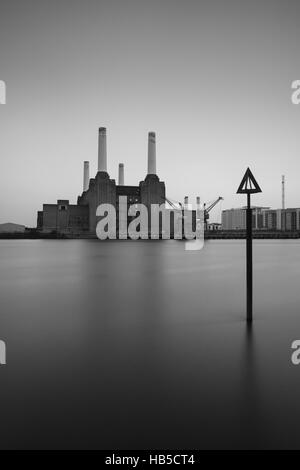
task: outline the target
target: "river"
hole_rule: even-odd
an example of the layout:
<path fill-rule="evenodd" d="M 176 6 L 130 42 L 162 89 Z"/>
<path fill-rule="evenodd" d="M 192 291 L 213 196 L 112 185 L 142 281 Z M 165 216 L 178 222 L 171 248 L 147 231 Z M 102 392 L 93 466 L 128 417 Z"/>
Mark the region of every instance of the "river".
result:
<path fill-rule="evenodd" d="M 300 448 L 300 367 L 291 363 L 291 343 L 300 337 L 300 240 L 254 240 L 254 322 L 250 330 L 245 323 L 245 240 L 207 240 L 202 251 L 184 251 L 185 242 L 172 240 L 158 241 L 38 240 L 0 240 L 0 339 L 6 342 L 8 364 L 0 366 L 0 407 L 1 411 L 0 448 L 137 449 Z"/>

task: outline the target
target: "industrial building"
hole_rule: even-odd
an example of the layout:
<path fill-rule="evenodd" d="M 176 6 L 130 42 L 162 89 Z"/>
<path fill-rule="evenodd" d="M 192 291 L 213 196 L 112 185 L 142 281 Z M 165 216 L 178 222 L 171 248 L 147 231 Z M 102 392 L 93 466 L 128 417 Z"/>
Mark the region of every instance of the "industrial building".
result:
<path fill-rule="evenodd" d="M 225 210 L 222 211 L 222 230 L 246 230 L 246 207 L 241 208 L 237 208 Z M 264 211 L 270 208 L 256 206 L 252 206 L 252 225 L 254 229 L 258 229 L 263 228 L 264 218 Z"/>
<path fill-rule="evenodd" d="M 253 229 L 257 230 L 262 229 L 262 230 L 283 231 L 300 231 L 300 208 L 275 209 L 271 209 L 267 207 L 253 207 L 252 220 Z M 241 208 L 236 208 L 222 211 L 222 230 L 246 230 L 246 207 Z"/>
<path fill-rule="evenodd" d="M 286 209 L 268 210 L 264 211 L 264 228 L 273 230 L 294 231 L 300 231 L 300 208 L 288 208 Z"/>
<path fill-rule="evenodd" d="M 43 233 L 55 233 L 73 237 L 79 236 L 96 237 L 96 227 L 99 219 L 96 215 L 96 209 L 100 204 L 109 203 L 115 207 L 118 221 L 118 206 L 119 196 L 127 196 L 127 200 L 128 206 L 132 204 L 144 204 L 150 213 L 151 204 L 164 204 L 166 199 L 165 183 L 160 180 L 156 172 L 156 137 L 154 132 L 148 132 L 148 170 L 145 179 L 136 186 L 126 186 L 124 183 L 124 164 L 119 164 L 119 180 L 117 185 L 115 180 L 111 178 L 107 172 L 107 134 L 105 127 L 99 128 L 98 143 L 98 171 L 95 177 L 90 179 L 89 174 L 89 161 L 84 161 L 83 186 L 83 191 L 77 200 L 77 204 L 70 204 L 69 200 L 59 199 L 56 204 L 43 204 L 43 210 L 38 212 L 37 223 L 37 229 Z"/>

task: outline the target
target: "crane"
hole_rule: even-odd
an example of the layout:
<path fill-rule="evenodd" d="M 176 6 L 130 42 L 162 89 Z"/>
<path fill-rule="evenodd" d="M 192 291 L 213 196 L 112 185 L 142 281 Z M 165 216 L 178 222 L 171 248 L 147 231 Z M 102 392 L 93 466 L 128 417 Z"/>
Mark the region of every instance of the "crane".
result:
<path fill-rule="evenodd" d="M 205 202 L 203 206 L 204 210 L 204 215 L 205 229 L 207 229 L 207 222 L 209 218 L 209 212 L 220 202 L 218 201 L 224 200 L 224 198 L 220 196 L 218 198 L 211 203 L 209 203 L 208 207 L 206 207 L 207 205 Z"/>
<path fill-rule="evenodd" d="M 203 204 L 204 216 L 204 224 L 206 230 L 207 228 L 207 222 L 209 218 L 209 213 L 220 201 L 225 199 L 223 197 L 219 196 L 217 199 L 211 202 Z M 162 198 L 165 202 L 166 202 L 175 210 L 181 210 L 183 213 L 184 208 L 182 203 L 179 202 L 166 197 Z"/>
<path fill-rule="evenodd" d="M 162 199 L 169 204 L 172 208 L 172 209 L 179 210 L 183 210 L 182 202 L 181 204 L 179 201 L 172 200 L 169 198 L 166 197 L 162 198 Z"/>

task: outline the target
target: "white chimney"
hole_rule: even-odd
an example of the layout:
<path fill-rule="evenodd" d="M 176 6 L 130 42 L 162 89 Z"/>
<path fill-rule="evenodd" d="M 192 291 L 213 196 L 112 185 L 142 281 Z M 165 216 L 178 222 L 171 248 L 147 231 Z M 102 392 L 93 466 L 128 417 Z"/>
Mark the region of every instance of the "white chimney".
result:
<path fill-rule="evenodd" d="M 125 164 L 121 163 L 119 165 L 118 183 L 118 185 L 123 186 L 124 184 L 124 165 Z"/>
<path fill-rule="evenodd" d="M 187 210 L 188 210 L 188 196 L 185 196 L 184 199 L 184 209 Z"/>
<path fill-rule="evenodd" d="M 156 175 L 156 137 L 155 132 L 149 132 L 148 135 L 148 174 L 151 174 Z"/>
<path fill-rule="evenodd" d="M 100 129 L 99 127 L 98 147 L 98 171 L 101 172 L 107 172 L 107 155 L 106 134 L 106 128 L 102 127 Z"/>
<path fill-rule="evenodd" d="M 89 161 L 84 161 L 84 166 L 83 183 L 83 191 L 87 191 L 89 187 Z"/>

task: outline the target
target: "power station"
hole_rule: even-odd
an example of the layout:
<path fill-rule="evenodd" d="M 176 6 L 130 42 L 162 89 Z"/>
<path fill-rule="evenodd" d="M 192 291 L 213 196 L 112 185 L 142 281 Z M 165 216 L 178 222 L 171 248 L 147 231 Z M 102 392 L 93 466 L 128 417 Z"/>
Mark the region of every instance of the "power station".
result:
<path fill-rule="evenodd" d="M 145 179 L 136 186 L 128 186 L 124 184 L 124 163 L 119 164 L 118 184 L 111 178 L 107 172 L 107 135 L 106 128 L 100 127 L 98 137 L 98 171 L 95 177 L 90 179 L 89 170 L 89 162 L 85 160 L 83 171 L 83 192 L 78 198 L 75 205 L 69 203 L 69 200 L 59 199 L 56 204 L 43 204 L 43 210 L 38 212 L 37 223 L 37 229 L 43 233 L 52 233 L 63 234 L 72 237 L 96 237 L 96 226 L 99 219 L 96 215 L 97 208 L 100 204 L 111 203 L 116 209 L 117 216 L 119 209 L 119 196 L 127 196 L 127 201 L 128 207 L 133 204 L 143 204 L 151 212 L 151 204 L 165 204 L 166 196 L 165 183 L 160 180 L 156 172 L 156 136 L 154 132 L 148 132 L 148 170 Z"/>

